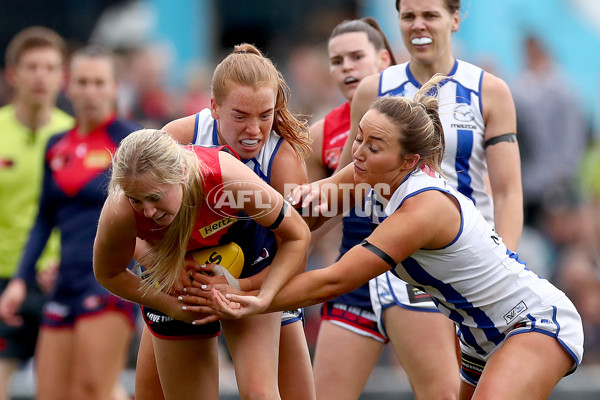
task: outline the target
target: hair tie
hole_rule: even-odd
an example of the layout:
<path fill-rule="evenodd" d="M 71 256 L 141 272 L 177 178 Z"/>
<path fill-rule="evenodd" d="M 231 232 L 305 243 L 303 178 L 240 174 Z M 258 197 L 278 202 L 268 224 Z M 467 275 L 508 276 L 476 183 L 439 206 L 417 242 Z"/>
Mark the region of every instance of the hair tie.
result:
<path fill-rule="evenodd" d="M 236 50 L 232 53 L 237 54 L 250 54 L 250 52 L 243 50 Z"/>

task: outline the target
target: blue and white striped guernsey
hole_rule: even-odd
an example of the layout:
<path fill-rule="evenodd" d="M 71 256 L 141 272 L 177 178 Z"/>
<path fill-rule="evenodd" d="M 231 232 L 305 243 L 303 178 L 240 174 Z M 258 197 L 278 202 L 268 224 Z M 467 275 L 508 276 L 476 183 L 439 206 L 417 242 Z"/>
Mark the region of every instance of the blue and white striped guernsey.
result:
<path fill-rule="evenodd" d="M 485 123 L 482 115 L 481 96 L 481 85 L 484 71 L 480 68 L 457 59 L 449 75 L 450 79 L 444 82 L 439 92 L 439 113 L 445 134 L 446 152 L 442 165 L 442 169 L 449 181 L 461 193 L 472 200 L 488 222 L 493 225 L 493 205 L 492 200 L 486 190 L 485 180 L 487 173 L 487 164 L 485 155 L 484 144 Z M 420 89 L 421 84 L 411 75 L 408 62 L 403 64 L 389 67 L 380 74 L 379 95 L 403 96 L 412 99 L 415 93 Z"/>
<path fill-rule="evenodd" d="M 485 361 L 509 335 L 516 332 L 522 324 L 529 324 L 529 330 L 536 330 L 557 338 L 574 359 L 574 367 L 580 362 L 583 352 L 583 333 L 580 318 L 575 308 L 563 292 L 531 271 L 518 258 L 517 254 L 510 251 L 472 202 L 455 190 L 447 181 L 431 170 L 416 170 L 408 175 L 392 195 L 383 212 L 373 212 L 374 223 L 378 224 L 394 213 L 406 200 L 425 191 L 434 190 L 446 193 L 458 200 L 461 216 L 461 226 L 457 235 L 451 243 L 441 249 L 419 249 L 397 265 L 393 272 L 402 280 L 421 288 L 433 298 L 440 311 L 456 323 L 462 350 Z M 373 205 L 382 204 L 372 197 L 368 202 Z"/>

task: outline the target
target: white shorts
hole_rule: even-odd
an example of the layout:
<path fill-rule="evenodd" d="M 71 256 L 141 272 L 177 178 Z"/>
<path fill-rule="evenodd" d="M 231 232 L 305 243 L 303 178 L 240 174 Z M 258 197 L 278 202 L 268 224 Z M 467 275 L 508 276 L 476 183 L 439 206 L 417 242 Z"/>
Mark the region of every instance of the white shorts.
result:
<path fill-rule="evenodd" d="M 439 311 L 429 295 L 414 286 L 403 281 L 390 271 L 389 271 L 371 280 L 369 285 L 372 307 L 376 317 L 380 331 L 386 335 L 385 328 L 382 317 L 383 311 L 388 308 L 396 305 L 411 310 L 425 312 L 439 312 Z"/>
<path fill-rule="evenodd" d="M 304 310 L 303 308 L 299 308 L 294 310 L 284 311 L 282 313 L 281 322 L 281 326 L 284 326 L 298 321 L 302 321 L 304 324 Z"/>
<path fill-rule="evenodd" d="M 488 346 L 481 346 L 481 349 L 485 348 L 486 353 L 482 354 L 461 340 L 460 345 L 462 355 L 461 378 L 464 382 L 476 386 L 485 364 L 494 352 L 498 350 L 509 337 L 518 334 L 532 332 L 542 333 L 555 338 L 573 358 L 573 365 L 567 375 L 573 373 L 582 360 L 584 336 L 581 318 L 574 305 L 565 295 L 559 298 L 537 307 L 524 314 L 513 323 L 505 334 L 504 340 L 497 345 L 487 341 Z"/>

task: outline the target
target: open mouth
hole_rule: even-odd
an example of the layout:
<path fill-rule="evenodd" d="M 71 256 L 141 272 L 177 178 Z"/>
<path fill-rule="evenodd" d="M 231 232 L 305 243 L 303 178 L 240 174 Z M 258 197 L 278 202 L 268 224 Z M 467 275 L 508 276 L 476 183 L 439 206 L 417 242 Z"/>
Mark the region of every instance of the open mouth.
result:
<path fill-rule="evenodd" d="M 412 44 L 417 46 L 430 44 L 432 43 L 432 39 L 428 37 L 422 37 L 420 38 L 413 38 L 411 41 Z"/>
<path fill-rule="evenodd" d="M 251 139 L 253 140 L 247 139 L 245 139 L 240 141 L 242 145 L 247 146 L 255 146 L 258 144 L 259 140 L 257 139 Z"/>
<path fill-rule="evenodd" d="M 359 81 L 359 80 L 353 77 L 349 77 L 344 80 L 344 83 L 348 85 L 349 84 L 358 83 Z"/>

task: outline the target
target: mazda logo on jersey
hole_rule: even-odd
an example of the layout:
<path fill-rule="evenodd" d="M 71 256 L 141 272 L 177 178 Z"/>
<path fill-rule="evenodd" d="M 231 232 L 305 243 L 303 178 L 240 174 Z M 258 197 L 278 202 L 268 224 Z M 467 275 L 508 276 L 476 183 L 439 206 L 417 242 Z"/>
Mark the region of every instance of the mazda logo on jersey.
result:
<path fill-rule="evenodd" d="M 472 110 L 468 104 L 458 104 L 454 109 L 453 115 L 455 120 L 462 122 L 469 122 L 474 120 L 474 115 L 472 111 Z"/>

